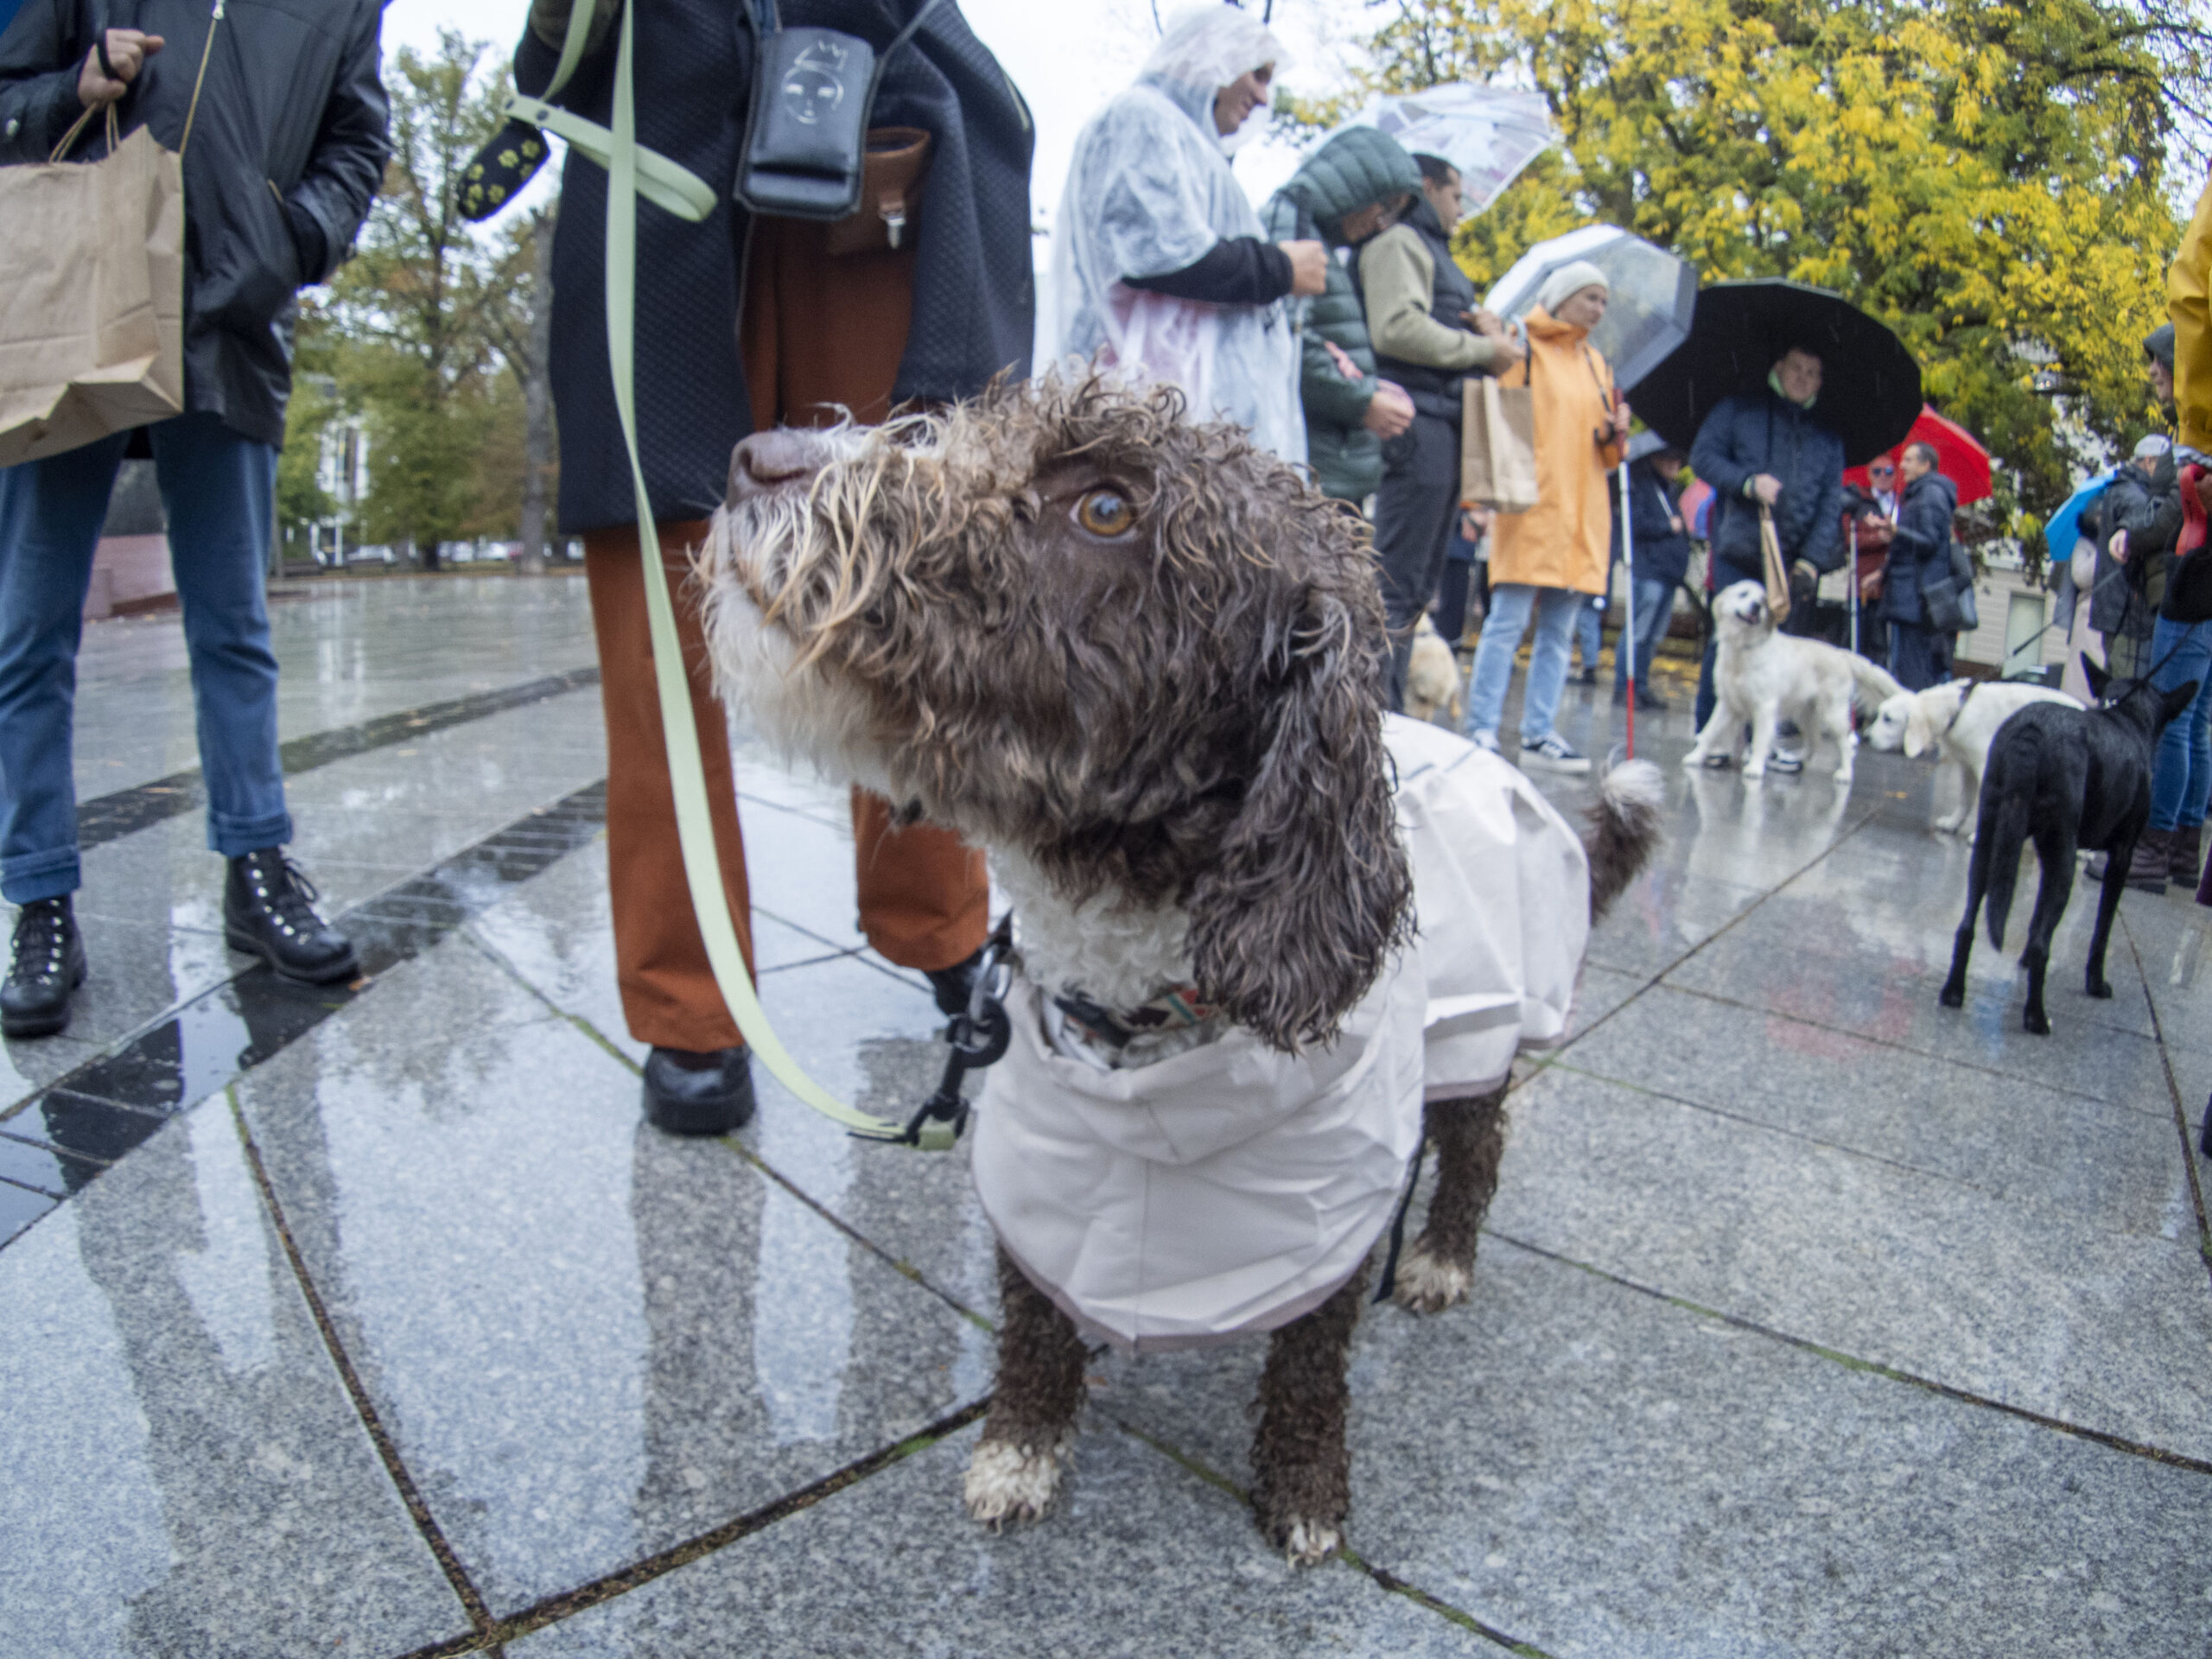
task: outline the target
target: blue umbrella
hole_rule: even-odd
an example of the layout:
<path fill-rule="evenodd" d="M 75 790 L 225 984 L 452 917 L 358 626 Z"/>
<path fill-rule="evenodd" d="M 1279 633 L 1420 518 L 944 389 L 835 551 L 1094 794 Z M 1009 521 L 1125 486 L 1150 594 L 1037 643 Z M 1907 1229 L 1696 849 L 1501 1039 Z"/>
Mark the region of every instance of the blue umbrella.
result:
<path fill-rule="evenodd" d="M 2044 534 L 2052 560 L 2063 563 L 2071 558 L 2075 543 L 2080 538 L 2080 518 L 2120 474 L 2116 467 L 2092 477 L 2073 493 L 2048 524 Z"/>

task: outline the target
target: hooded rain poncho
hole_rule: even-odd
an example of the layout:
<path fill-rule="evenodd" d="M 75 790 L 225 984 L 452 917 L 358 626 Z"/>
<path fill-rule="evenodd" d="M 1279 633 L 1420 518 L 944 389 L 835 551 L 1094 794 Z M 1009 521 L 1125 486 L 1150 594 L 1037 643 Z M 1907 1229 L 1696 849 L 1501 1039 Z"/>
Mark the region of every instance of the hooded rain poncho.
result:
<path fill-rule="evenodd" d="M 1215 5 L 1171 24 L 1135 85 L 1107 104 L 1080 133 L 1060 208 L 1053 271 L 1060 355 L 1090 359 L 1130 377 L 1174 385 L 1185 391 L 1193 419 L 1230 419 L 1249 430 L 1255 444 L 1296 464 L 1307 459 L 1298 388 L 1298 344 L 1286 303 L 1220 305 L 1131 289 L 1122 279 L 1160 276 L 1188 269 L 1224 238 L 1264 236 L 1259 218 L 1229 165 L 1225 141 L 1215 130 L 1212 105 L 1220 88 L 1262 65 L 1284 63 L 1287 55 L 1263 24 L 1232 7 Z"/>

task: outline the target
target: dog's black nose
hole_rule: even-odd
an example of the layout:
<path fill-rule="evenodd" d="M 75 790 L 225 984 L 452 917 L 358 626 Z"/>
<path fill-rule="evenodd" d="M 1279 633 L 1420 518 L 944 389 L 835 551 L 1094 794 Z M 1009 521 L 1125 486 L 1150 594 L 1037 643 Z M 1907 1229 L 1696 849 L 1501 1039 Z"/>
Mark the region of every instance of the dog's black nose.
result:
<path fill-rule="evenodd" d="M 807 432 L 779 428 L 755 434 L 740 442 L 734 448 L 728 480 L 727 499 L 732 503 L 812 479 L 828 459 L 828 447 L 818 436 Z"/>

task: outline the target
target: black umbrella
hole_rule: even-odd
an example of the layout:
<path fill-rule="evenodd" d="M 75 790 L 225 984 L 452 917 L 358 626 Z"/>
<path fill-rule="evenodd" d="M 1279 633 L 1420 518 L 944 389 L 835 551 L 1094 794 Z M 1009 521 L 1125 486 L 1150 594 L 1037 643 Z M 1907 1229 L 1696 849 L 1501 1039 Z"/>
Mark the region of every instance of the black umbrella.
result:
<path fill-rule="evenodd" d="M 1687 454 L 1707 414 L 1729 395 L 1764 386 L 1774 365 L 1793 347 L 1820 356 L 1826 372 L 1811 415 L 1843 439 L 1846 466 L 1859 465 L 1904 441 L 1922 410 L 1921 377 L 1916 363 L 1894 332 L 1832 291 L 1777 278 L 1715 283 L 1699 291 L 1692 330 L 1684 343 L 1626 392 L 1636 415 Z"/>

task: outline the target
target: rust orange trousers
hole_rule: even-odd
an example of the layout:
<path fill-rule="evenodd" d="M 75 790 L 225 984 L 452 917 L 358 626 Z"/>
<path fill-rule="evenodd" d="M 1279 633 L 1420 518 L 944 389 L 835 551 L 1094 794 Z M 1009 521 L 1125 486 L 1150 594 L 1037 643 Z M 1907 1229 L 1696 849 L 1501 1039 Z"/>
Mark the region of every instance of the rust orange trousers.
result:
<path fill-rule="evenodd" d="M 586 565 L 602 681 L 608 756 L 607 826 L 611 897 L 620 990 L 632 1037 L 654 1046 L 699 1052 L 736 1046 L 741 1040 L 711 976 L 681 860 L 634 527 L 586 532 Z M 912 251 L 828 257 L 823 226 L 791 219 L 759 221 L 741 340 L 757 426 L 829 424 L 842 404 L 865 423 L 886 417 L 911 315 Z M 952 965 L 981 946 L 988 926 L 988 885 L 982 855 L 932 825 L 892 829 L 888 803 L 856 789 L 851 798 L 860 925 L 873 947 L 894 963 L 923 970 Z M 704 537 L 706 524 L 691 520 L 658 525 L 677 618 L 725 887 L 739 938 L 751 963 L 750 899 L 724 711 L 713 695 L 687 550 Z"/>

